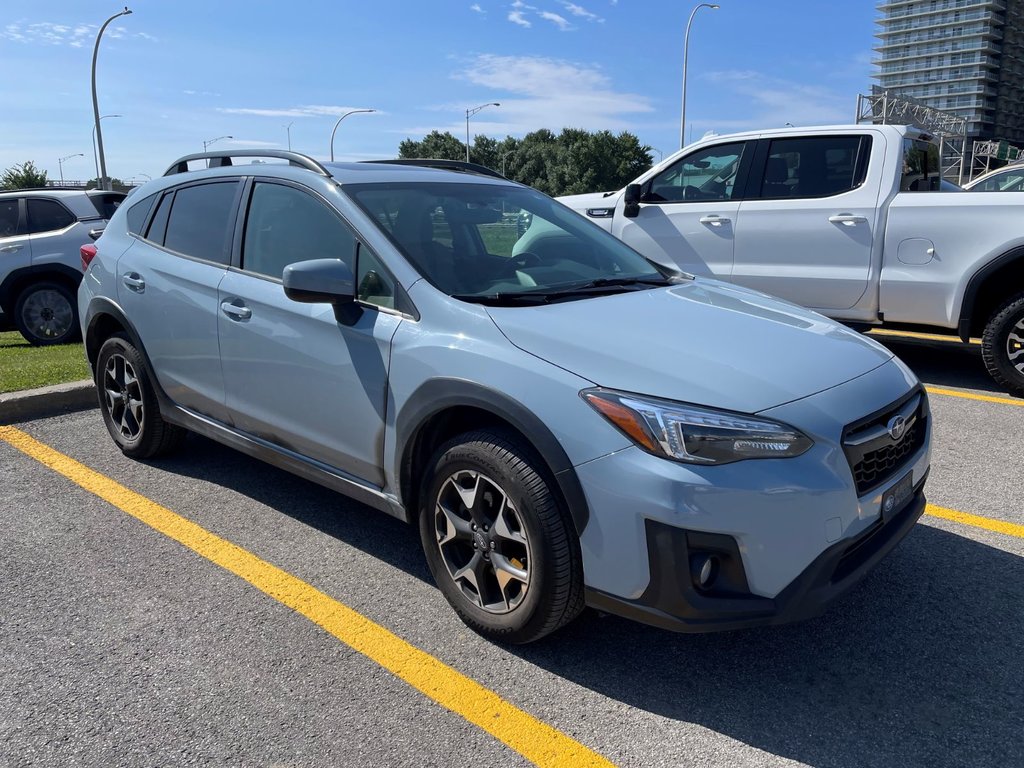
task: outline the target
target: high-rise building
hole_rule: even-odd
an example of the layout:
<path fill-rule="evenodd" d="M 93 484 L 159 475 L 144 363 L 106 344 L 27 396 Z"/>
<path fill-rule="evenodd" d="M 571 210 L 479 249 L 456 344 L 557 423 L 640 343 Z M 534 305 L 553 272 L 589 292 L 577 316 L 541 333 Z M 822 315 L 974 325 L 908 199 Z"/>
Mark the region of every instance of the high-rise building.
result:
<path fill-rule="evenodd" d="M 879 86 L 897 94 L 914 97 L 928 106 L 952 112 L 966 119 L 968 135 L 975 138 L 1005 139 L 1016 144 L 1024 144 L 1024 0 L 884 0 L 878 4 L 877 60 L 878 71 L 874 74 Z"/>

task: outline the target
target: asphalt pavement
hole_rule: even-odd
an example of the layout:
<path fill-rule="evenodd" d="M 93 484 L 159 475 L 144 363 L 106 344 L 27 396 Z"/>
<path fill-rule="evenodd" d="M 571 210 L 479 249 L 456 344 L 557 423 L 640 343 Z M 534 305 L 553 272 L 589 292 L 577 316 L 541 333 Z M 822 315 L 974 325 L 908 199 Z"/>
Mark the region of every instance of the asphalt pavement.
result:
<path fill-rule="evenodd" d="M 415 530 L 343 497 L 194 435 L 174 458 L 147 464 L 126 459 L 115 449 L 95 409 L 15 425 L 30 436 L 314 587 L 614 764 L 633 766 L 1004 766 L 1024 764 L 1024 537 L 929 515 L 863 583 L 822 617 L 798 625 L 710 635 L 677 635 L 589 612 L 564 630 L 531 647 L 505 648 L 484 641 L 463 626 L 431 583 Z M 529 765 L 521 754 L 264 592 L 0 439 L 0 765 L 498 766 Z M 975 349 L 961 345 L 882 339 L 929 383 L 967 396 L 931 394 L 935 434 L 929 503 L 989 520 L 1024 526 L 1024 410 L 988 385 Z"/>

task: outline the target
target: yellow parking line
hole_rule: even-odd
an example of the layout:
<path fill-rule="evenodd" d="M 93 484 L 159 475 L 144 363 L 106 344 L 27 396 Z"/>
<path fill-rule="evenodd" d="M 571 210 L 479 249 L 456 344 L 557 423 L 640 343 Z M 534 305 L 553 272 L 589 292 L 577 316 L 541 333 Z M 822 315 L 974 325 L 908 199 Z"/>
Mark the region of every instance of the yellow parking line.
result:
<path fill-rule="evenodd" d="M 926 386 L 925 389 L 930 394 L 962 398 L 986 402 L 1005 404 L 1020 407 L 1024 407 L 1024 399 L 1020 399 L 985 395 L 978 394 L 957 390 L 930 386 Z"/>
<path fill-rule="evenodd" d="M 874 328 L 869 331 L 869 335 L 874 335 L 889 336 L 899 338 L 930 340 L 955 343 L 959 344 L 963 343 L 958 336 L 909 331 L 896 330 L 880 328 Z M 972 345 L 981 345 L 981 339 L 977 338 L 971 338 L 968 343 Z"/>
<path fill-rule="evenodd" d="M 481 728 L 538 766 L 611 766 L 610 761 L 552 727 L 503 700 L 498 695 L 319 590 L 181 516 L 55 450 L 13 427 L 0 426 L 0 439 L 126 513 L 246 581 L 269 596 L 302 615 L 434 701 Z"/>
<path fill-rule="evenodd" d="M 1024 539 L 1024 525 L 997 520 L 970 514 L 929 504 L 926 508 L 926 514 L 932 516 L 969 526 L 999 533 L 1018 538 Z"/>

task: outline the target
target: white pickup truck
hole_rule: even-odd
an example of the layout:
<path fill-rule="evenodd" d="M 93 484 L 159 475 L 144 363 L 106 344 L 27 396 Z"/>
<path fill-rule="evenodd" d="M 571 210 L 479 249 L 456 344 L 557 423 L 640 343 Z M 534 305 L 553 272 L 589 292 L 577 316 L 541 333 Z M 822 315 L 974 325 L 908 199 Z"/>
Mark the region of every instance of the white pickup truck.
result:
<path fill-rule="evenodd" d="M 993 378 L 1015 395 L 1024 396 L 1024 193 L 964 192 L 939 180 L 938 147 L 929 135 L 905 126 L 848 125 L 831 127 L 793 128 L 708 137 L 673 154 L 620 191 L 559 198 L 653 260 L 763 291 L 850 323 L 955 330 L 962 339 L 982 335 L 984 361 Z"/>

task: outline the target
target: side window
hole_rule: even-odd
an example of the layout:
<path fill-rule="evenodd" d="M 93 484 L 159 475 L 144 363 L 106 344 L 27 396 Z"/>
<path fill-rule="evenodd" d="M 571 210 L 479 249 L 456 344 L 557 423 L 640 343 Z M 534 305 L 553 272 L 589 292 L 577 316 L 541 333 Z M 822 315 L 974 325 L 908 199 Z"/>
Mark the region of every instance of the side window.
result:
<path fill-rule="evenodd" d="M 674 202 L 720 200 L 732 199 L 737 192 L 735 185 L 742 158 L 747 145 L 741 142 L 710 147 L 690 154 L 656 176 L 650 181 L 643 202 Z"/>
<path fill-rule="evenodd" d="M 363 302 L 391 309 L 395 309 L 395 281 L 383 266 L 377 256 L 366 245 L 360 244 L 358 249 L 356 278 L 357 298 Z"/>
<path fill-rule="evenodd" d="M 1024 191 L 1024 171 L 1014 171 L 996 175 L 983 182 L 972 189 L 972 191 Z"/>
<path fill-rule="evenodd" d="M 923 191 L 937 191 L 941 189 L 941 178 L 939 152 L 937 146 L 927 141 L 905 138 L 903 144 L 903 160 L 900 190 L 916 192 Z"/>
<path fill-rule="evenodd" d="M 0 200 L 0 237 L 9 237 L 18 234 L 19 208 L 19 199 L 10 199 Z"/>
<path fill-rule="evenodd" d="M 150 223 L 148 232 L 145 237 L 156 244 L 163 245 L 170 211 L 174 197 L 174 192 L 172 191 L 164 194 Z"/>
<path fill-rule="evenodd" d="M 166 248 L 191 257 L 226 265 L 229 261 L 228 234 L 238 182 L 212 183 L 180 188 L 176 190 L 166 229 L 164 244 Z"/>
<path fill-rule="evenodd" d="M 146 221 L 147 217 L 158 195 L 154 194 L 134 204 L 128 209 L 127 216 L 127 221 L 128 231 L 133 234 L 141 235 L 143 227 Z"/>
<path fill-rule="evenodd" d="M 285 185 L 257 181 L 254 187 L 246 221 L 242 255 L 242 268 L 248 271 L 280 279 L 286 265 L 307 260 L 327 258 L 341 259 L 352 266 L 355 249 L 355 238 L 343 221 L 324 204 L 309 194 Z"/>
<path fill-rule="evenodd" d="M 27 200 L 29 229 L 29 233 L 40 233 L 61 230 L 75 222 L 77 218 L 73 215 L 61 204 L 53 200 L 31 198 Z"/>
<path fill-rule="evenodd" d="M 807 198 L 832 196 L 855 189 L 862 184 L 866 175 L 870 136 L 820 136 L 777 139 L 771 141 L 759 193 L 760 198 Z"/>

